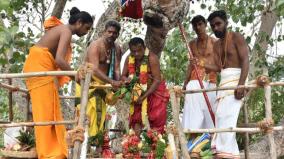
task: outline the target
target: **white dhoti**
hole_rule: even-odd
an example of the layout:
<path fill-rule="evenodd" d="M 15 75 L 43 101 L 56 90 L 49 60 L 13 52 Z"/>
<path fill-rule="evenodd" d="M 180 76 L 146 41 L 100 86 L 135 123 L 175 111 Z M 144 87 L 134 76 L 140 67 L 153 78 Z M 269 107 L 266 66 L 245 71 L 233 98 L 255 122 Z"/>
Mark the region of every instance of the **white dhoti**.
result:
<path fill-rule="evenodd" d="M 225 128 L 236 127 L 239 113 L 242 104 L 242 100 L 236 100 L 234 94 L 234 90 L 225 90 L 223 91 L 218 91 L 217 93 L 216 108 L 215 118 L 216 122 L 216 128 Z M 223 133 L 217 133 L 212 142 L 212 147 L 216 147 L 217 157 L 224 158 L 239 158 L 239 151 L 236 139 L 236 133 L 234 132 L 227 132 Z M 241 69 L 237 68 L 227 68 L 221 71 L 221 78 L 220 87 L 233 86 L 237 86 L 240 77 Z"/>
<path fill-rule="evenodd" d="M 210 128 L 214 128 L 214 125 L 209 112 L 203 93 L 194 93 L 192 94 L 187 94 L 185 95 L 184 108 L 182 119 L 182 125 L 183 129 L 191 129 Z M 199 84 L 198 80 L 192 80 L 186 85 L 186 90 L 199 89 L 201 88 Z M 213 107 L 213 103 L 215 102 L 214 95 L 216 99 L 216 92 L 210 92 L 212 93 L 207 93 L 211 106 Z M 214 87 L 214 84 L 207 82 L 203 81 L 203 84 L 205 88 L 212 87 Z M 214 108 L 212 108 L 212 109 L 214 113 Z"/>

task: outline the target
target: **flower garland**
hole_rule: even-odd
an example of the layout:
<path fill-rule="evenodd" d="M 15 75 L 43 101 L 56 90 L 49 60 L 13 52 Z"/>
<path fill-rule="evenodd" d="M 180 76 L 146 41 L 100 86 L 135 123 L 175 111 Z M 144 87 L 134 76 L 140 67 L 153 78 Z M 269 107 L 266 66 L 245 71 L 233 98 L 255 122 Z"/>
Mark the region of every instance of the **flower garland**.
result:
<path fill-rule="evenodd" d="M 139 78 L 139 83 L 138 83 L 134 86 L 133 91 L 137 91 L 139 93 L 134 94 L 132 99 L 134 99 L 131 101 L 136 101 L 141 94 L 142 94 L 141 89 L 144 93 L 147 89 L 148 73 L 148 62 L 149 50 L 146 48 L 142 63 L 141 63 L 140 67 Z M 136 72 L 135 67 L 135 57 L 132 55 L 130 55 L 129 57 L 128 66 L 129 76 L 132 80 L 135 75 Z M 142 122 L 145 126 L 147 115 L 147 107 L 148 103 L 147 102 L 147 98 L 143 100 L 142 105 L 142 109 L 141 114 L 142 118 Z M 130 114 L 132 115 L 134 112 L 134 106 L 133 102 L 130 106 Z M 135 97 L 136 96 L 136 99 Z"/>

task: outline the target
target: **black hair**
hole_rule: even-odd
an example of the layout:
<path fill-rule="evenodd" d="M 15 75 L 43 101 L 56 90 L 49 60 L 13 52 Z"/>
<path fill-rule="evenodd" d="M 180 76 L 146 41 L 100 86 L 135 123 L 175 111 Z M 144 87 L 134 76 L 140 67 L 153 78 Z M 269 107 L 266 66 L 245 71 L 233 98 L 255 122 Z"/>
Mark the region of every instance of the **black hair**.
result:
<path fill-rule="evenodd" d="M 206 20 L 203 16 L 199 15 L 198 15 L 194 17 L 193 17 L 191 21 L 191 24 L 194 26 L 198 25 L 196 24 L 199 23 L 201 21 L 205 23 L 206 25 Z"/>
<path fill-rule="evenodd" d="M 225 21 L 226 23 L 227 19 L 227 16 L 225 11 L 223 10 L 218 10 L 220 11 L 215 11 L 209 15 L 208 20 L 209 22 L 213 20 L 214 18 L 218 17 Z"/>
<path fill-rule="evenodd" d="M 117 28 L 115 29 L 119 32 L 121 28 L 121 27 L 120 23 L 115 20 L 110 20 L 106 22 L 105 26 L 105 30 L 107 30 L 107 28 L 112 27 Z"/>
<path fill-rule="evenodd" d="M 144 47 L 145 47 L 144 40 L 138 37 L 135 37 L 131 39 L 128 44 L 129 44 L 129 48 L 131 46 L 134 46 L 140 44 Z"/>
<path fill-rule="evenodd" d="M 70 23 L 71 25 L 76 23 L 79 19 L 82 23 L 85 23 L 83 24 L 89 23 L 93 24 L 93 19 L 91 15 L 87 12 L 83 11 L 80 11 L 77 7 L 73 7 L 70 11 L 69 25 Z"/>

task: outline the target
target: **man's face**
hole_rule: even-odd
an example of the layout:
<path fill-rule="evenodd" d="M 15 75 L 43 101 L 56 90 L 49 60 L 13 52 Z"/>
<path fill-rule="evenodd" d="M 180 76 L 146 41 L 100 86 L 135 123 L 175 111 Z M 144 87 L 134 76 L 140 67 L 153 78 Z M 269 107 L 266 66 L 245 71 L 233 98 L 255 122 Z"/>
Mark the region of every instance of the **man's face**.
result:
<path fill-rule="evenodd" d="M 114 42 L 117 38 L 119 35 L 119 33 L 115 27 L 109 26 L 111 27 L 109 27 L 105 30 L 104 35 L 106 39 L 107 42 L 110 43 L 114 43 Z"/>
<path fill-rule="evenodd" d="M 78 25 L 76 33 L 77 36 L 81 37 L 87 34 L 88 32 L 92 27 L 92 23 L 83 23 L 79 22 Z"/>
<path fill-rule="evenodd" d="M 135 59 L 141 60 L 143 58 L 145 51 L 145 47 L 141 44 L 136 44 L 138 45 L 134 45 L 130 46 L 130 50 L 132 55 L 134 55 Z"/>
<path fill-rule="evenodd" d="M 194 26 L 193 24 L 193 29 L 196 33 L 198 35 L 205 33 L 206 33 L 206 25 L 207 27 L 206 23 L 202 22 L 204 21 L 201 21 L 197 22 Z"/>
<path fill-rule="evenodd" d="M 225 36 L 226 31 L 227 27 L 227 22 L 220 18 L 220 17 L 216 17 L 210 21 L 210 25 L 212 30 L 217 38 L 224 38 Z"/>

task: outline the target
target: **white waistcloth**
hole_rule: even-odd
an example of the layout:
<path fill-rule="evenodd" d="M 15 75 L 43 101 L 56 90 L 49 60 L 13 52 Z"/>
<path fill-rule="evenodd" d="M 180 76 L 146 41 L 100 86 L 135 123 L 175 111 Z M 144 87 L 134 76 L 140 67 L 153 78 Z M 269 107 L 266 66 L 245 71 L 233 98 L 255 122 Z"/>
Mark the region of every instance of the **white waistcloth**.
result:
<path fill-rule="evenodd" d="M 182 125 L 183 129 L 190 129 L 209 128 L 213 128 L 214 126 L 213 122 L 210 115 L 206 102 L 202 93 L 194 93 L 192 94 L 187 94 L 185 95 L 184 108 L 182 119 Z M 199 89 L 201 88 L 199 84 L 198 80 L 192 80 L 186 85 L 186 90 Z M 207 93 L 207 95 L 209 99 L 213 112 L 215 110 L 213 106 L 216 98 L 216 92 L 209 92 L 211 93 Z M 205 88 L 210 88 L 215 87 L 215 84 L 210 83 L 203 81 L 203 84 Z"/>
<path fill-rule="evenodd" d="M 226 90 L 222 91 L 218 91 L 217 95 L 216 108 L 216 128 L 225 128 L 236 127 L 237 122 L 240 109 L 242 104 L 242 100 L 236 100 L 234 94 L 234 90 Z M 236 139 L 236 133 L 230 132 L 226 132 L 224 133 L 217 133 L 212 142 L 212 147 L 216 147 L 217 155 L 217 156 L 227 158 L 239 158 L 239 151 Z M 221 78 L 220 87 L 225 86 L 237 86 L 240 77 L 241 69 L 237 68 L 228 68 L 221 71 Z"/>

